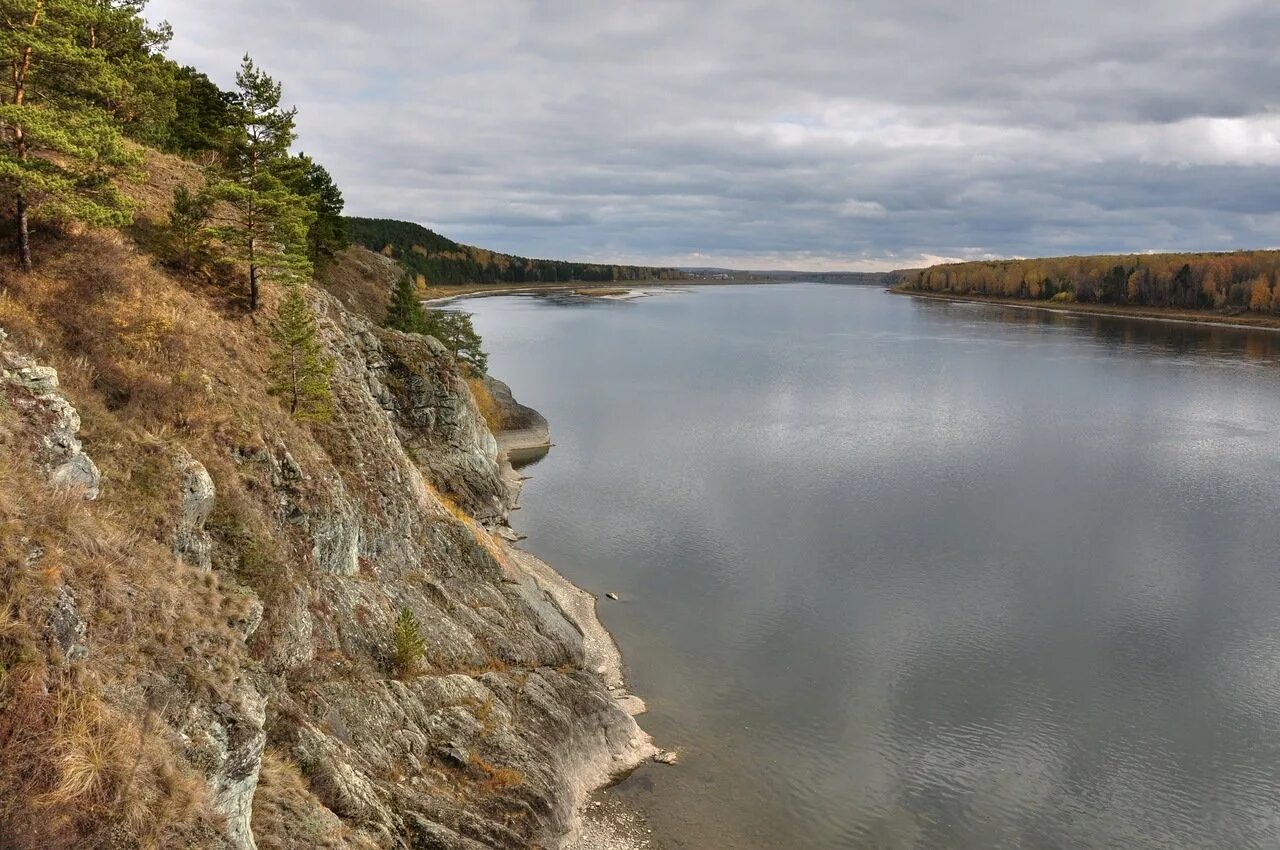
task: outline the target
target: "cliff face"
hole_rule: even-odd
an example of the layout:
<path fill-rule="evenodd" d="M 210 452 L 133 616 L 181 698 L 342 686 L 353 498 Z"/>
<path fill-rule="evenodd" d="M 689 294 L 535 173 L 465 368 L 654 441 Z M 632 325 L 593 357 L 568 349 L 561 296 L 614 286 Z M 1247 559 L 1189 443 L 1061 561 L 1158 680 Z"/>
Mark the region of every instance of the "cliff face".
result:
<path fill-rule="evenodd" d="M 647 756 L 650 744 L 587 658 L 582 629 L 506 540 L 505 519 L 516 498 L 509 469 L 451 356 L 435 340 L 377 328 L 322 291 L 311 292 L 322 335 L 335 362 L 333 420 L 306 428 L 290 421 L 260 388 L 265 329 L 137 260 L 121 245 L 82 244 L 116 257 L 104 283 L 73 249 L 28 289 L 0 302 L 0 324 L 18 329 L 0 345 L 0 438 L 12 461 L 0 466 L 6 620 L 0 632 L 0 716 L 0 798 L 0 847 L 146 846 L 455 848 L 557 846 L 571 827 L 574 807 L 587 787 Z M 419 669 L 406 675 L 393 655 L 396 620 L 407 610 L 420 625 Z M 150 311 L 169 317 L 167 329 L 145 347 L 121 346 L 119 327 Z M 72 291 L 85 297 L 73 318 L 48 307 Z M 127 274 L 144 278 L 150 301 L 130 301 Z M 70 768 L 101 749 L 91 781 Z M 63 389 L 43 355 L 70 377 Z M 33 728 L 16 718 L 42 716 Z"/>

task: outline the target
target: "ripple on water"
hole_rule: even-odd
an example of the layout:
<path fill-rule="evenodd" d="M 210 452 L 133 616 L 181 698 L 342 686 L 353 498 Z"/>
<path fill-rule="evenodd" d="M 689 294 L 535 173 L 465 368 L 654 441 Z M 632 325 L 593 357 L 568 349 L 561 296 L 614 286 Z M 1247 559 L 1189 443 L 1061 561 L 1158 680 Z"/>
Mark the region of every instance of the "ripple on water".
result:
<path fill-rule="evenodd" d="M 1276 574 L 1280 399 L 1279 336 L 917 302 L 854 288 L 798 285 L 775 289 L 716 288 L 600 310 L 498 298 L 474 303 L 493 369 L 550 419 L 558 446 L 538 466 L 515 519 L 530 546 L 592 588 L 623 591 L 627 603 L 602 609 L 652 710 L 642 721 L 663 745 L 683 747 L 681 766 L 644 768 L 609 794 L 648 811 L 656 842 L 669 850 L 1099 848 L 1280 848 L 1280 582 Z"/>

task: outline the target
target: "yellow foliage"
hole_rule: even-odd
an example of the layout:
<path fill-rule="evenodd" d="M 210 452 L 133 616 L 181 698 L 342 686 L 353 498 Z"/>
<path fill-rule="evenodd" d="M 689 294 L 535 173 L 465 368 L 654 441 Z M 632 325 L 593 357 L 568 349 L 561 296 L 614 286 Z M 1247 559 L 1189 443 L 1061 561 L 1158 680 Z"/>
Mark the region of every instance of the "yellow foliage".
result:
<path fill-rule="evenodd" d="M 899 287 L 906 290 L 968 294 L 1002 298 L 1055 299 L 1064 291 L 1075 301 L 1186 309 L 1245 309 L 1257 312 L 1280 312 L 1280 301 L 1271 293 L 1271 283 L 1280 273 L 1280 251 L 1245 251 L 1232 253 L 1123 255 L 1051 258 L 954 263 L 900 273 Z"/>
<path fill-rule="evenodd" d="M 1264 276 L 1259 276 L 1253 280 L 1250 286 L 1250 301 L 1249 306 L 1251 310 L 1262 312 L 1271 310 L 1273 299 L 1270 281 Z"/>

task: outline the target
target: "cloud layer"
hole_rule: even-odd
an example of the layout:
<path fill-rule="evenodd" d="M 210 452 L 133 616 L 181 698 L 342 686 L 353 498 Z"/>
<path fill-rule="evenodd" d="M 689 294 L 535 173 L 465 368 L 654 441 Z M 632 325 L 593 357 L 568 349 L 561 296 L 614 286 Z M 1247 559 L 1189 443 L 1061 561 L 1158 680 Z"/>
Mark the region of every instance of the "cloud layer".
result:
<path fill-rule="evenodd" d="M 1280 173 L 1280 7 L 1262 0 L 1061 0 L 978 0 L 960 5 L 948 0 L 650 0 L 604 4 L 558 0 L 370 0 L 356 5 L 336 0 L 152 0 L 148 15 L 173 22 L 177 35 L 171 53 L 229 86 L 239 55 L 246 51 L 285 84 L 286 99 L 300 107 L 301 146 L 333 170 L 353 213 L 416 220 L 462 241 L 531 256 L 763 268 L 884 268 L 917 264 L 937 258 L 1272 246 L 1280 243 L 1274 184 Z"/>

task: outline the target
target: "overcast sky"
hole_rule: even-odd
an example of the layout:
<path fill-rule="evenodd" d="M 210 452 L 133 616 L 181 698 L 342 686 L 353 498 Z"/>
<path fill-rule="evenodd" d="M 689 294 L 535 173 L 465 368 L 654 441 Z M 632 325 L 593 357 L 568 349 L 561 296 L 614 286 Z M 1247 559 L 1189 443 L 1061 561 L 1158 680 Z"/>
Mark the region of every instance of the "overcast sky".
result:
<path fill-rule="evenodd" d="M 944 258 L 1185 249 L 1225 249 L 1280 246 L 1280 3 L 1267 0 L 656 0 L 152 0 L 149 17 L 169 20 L 177 31 L 170 54 L 229 87 L 240 55 L 247 51 L 284 85 L 286 101 L 299 106 L 300 147 L 329 167 L 346 195 L 348 213 L 417 221 L 461 241 L 528 256 L 755 268 L 880 269 Z"/>

